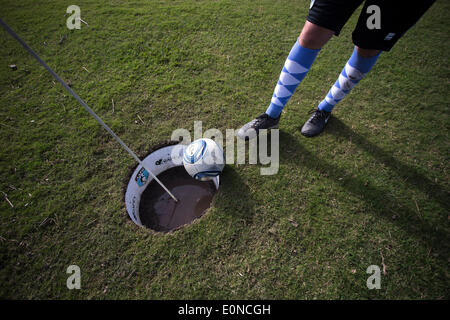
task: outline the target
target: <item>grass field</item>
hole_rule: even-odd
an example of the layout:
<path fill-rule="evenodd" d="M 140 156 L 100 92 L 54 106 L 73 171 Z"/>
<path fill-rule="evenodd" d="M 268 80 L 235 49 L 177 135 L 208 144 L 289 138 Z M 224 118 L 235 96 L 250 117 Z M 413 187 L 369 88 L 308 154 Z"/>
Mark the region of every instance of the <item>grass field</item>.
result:
<path fill-rule="evenodd" d="M 339 35 L 324 47 L 309 73 L 284 110 L 280 127 L 280 170 L 275 176 L 261 176 L 258 165 L 228 165 L 222 176 L 222 184 L 207 215 L 193 224 L 172 234 L 160 234 L 135 226 L 126 215 L 122 192 L 126 176 L 135 163 L 59 84 L 4 31 L 0 31 L 0 213 L 0 297 L 34 299 L 371 299 L 450 299 L 449 153 L 450 3 L 439 0 L 390 52 L 382 54 L 373 70 L 336 108 L 325 133 L 314 139 L 303 138 L 299 130 L 311 110 L 322 100 L 352 52 L 351 33 L 359 15 L 355 13 Z M 266 109 L 285 59 L 303 25 L 310 1 L 82 1 L 77 1 L 84 22 L 79 30 L 67 30 L 65 11 L 72 1 L 22 1 L 2 0 L 2 18 L 63 77 L 72 87 L 141 157 L 152 146 L 168 139 L 175 128 L 186 128 L 192 132 L 194 121 L 203 120 L 203 128 L 237 128 Z M 370 265 L 385 266 L 380 290 L 368 290 L 366 269 Z M 81 290 L 66 289 L 66 268 L 73 263 L 81 267 Z M 9 64 L 17 64 L 17 71 L 10 70 Z"/>

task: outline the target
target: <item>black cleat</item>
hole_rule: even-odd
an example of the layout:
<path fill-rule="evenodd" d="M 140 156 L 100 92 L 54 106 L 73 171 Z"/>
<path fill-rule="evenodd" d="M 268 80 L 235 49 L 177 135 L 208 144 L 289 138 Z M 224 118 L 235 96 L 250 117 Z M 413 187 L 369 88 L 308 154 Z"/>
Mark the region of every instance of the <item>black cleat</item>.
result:
<path fill-rule="evenodd" d="M 319 135 L 324 129 L 330 117 L 331 113 L 324 110 L 316 109 L 310 112 L 314 114 L 306 121 L 301 130 L 301 134 L 307 137 L 313 137 Z"/>
<path fill-rule="evenodd" d="M 258 134 L 260 129 L 274 129 L 278 127 L 279 119 L 280 121 L 280 116 L 275 119 L 271 117 L 265 113 L 263 113 L 255 119 L 247 123 L 242 127 L 238 131 L 237 135 L 240 139 L 247 140 L 255 138 Z"/>

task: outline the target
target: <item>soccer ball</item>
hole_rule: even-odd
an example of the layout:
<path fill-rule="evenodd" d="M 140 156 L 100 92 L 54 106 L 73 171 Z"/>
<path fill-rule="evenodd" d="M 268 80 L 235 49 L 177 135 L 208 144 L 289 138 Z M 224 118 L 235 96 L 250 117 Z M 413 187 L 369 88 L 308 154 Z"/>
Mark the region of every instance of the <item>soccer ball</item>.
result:
<path fill-rule="evenodd" d="M 188 145 L 185 149 L 183 157 L 183 164 L 189 175 L 198 180 L 205 181 L 210 180 L 219 175 L 222 171 L 224 167 L 224 154 L 222 149 L 214 140 L 206 138 L 198 139 Z"/>

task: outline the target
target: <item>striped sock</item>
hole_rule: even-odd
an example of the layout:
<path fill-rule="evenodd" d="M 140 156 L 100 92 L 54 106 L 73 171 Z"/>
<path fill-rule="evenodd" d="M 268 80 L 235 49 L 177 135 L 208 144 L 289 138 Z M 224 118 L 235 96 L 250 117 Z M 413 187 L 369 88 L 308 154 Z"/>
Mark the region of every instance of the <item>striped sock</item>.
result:
<path fill-rule="evenodd" d="M 301 46 L 297 40 L 291 50 L 282 70 L 270 104 L 266 112 L 271 118 L 278 118 L 286 104 L 294 92 L 297 87 L 306 75 L 320 50 L 321 49 L 309 49 Z"/>
<path fill-rule="evenodd" d="M 345 97 L 351 90 L 371 69 L 376 62 L 381 52 L 373 57 L 366 58 L 359 55 L 355 47 L 352 55 L 343 69 L 337 80 L 328 93 L 324 100 L 319 104 L 318 109 L 328 111 L 326 112 L 331 112 L 335 105 Z"/>

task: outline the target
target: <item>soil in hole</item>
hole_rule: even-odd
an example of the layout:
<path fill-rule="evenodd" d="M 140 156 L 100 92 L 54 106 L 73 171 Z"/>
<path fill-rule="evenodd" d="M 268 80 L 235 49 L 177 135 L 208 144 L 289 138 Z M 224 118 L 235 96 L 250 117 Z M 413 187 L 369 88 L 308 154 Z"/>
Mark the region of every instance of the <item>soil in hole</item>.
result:
<path fill-rule="evenodd" d="M 209 208 L 214 194 L 216 190 L 214 183 L 211 181 L 204 182 L 196 180 L 187 173 L 183 166 L 178 166 L 167 170 L 157 176 L 160 181 L 169 189 L 178 200 L 176 203 L 156 181 L 152 180 L 142 194 L 139 209 L 140 217 L 142 224 L 156 231 L 167 232 L 189 223 L 203 215 L 205 211 Z"/>

